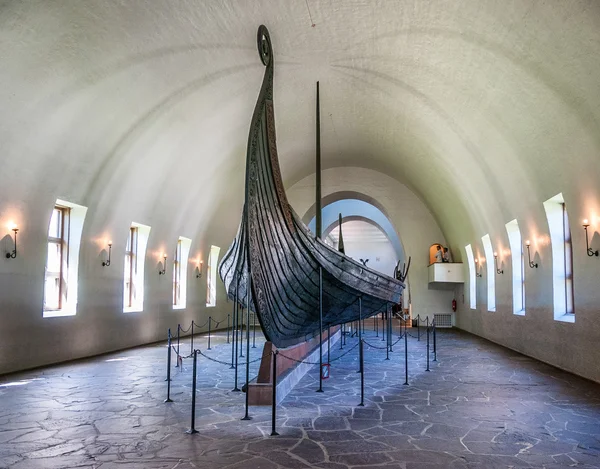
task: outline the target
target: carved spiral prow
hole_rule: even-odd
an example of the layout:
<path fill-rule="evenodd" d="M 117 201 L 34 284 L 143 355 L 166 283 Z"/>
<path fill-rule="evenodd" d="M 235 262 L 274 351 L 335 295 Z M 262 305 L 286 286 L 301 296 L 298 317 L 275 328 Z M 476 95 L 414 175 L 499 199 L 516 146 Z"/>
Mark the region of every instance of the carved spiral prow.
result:
<path fill-rule="evenodd" d="M 260 25 L 258 29 L 257 36 L 257 44 L 259 55 L 263 64 L 266 66 L 270 65 L 272 61 L 273 53 L 270 36 L 268 30 L 265 25 Z"/>

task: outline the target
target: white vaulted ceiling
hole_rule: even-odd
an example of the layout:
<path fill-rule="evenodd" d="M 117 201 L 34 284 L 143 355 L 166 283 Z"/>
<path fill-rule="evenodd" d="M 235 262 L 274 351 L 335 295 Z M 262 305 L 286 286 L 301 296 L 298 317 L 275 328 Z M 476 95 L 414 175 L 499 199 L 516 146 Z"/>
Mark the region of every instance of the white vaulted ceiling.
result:
<path fill-rule="evenodd" d="M 275 104 L 279 151 L 284 179 L 288 187 L 313 172 L 315 81 L 321 82 L 323 167 L 355 166 L 378 170 L 411 187 L 434 213 L 450 243 L 462 243 L 520 215 L 542 218 L 541 202 L 561 191 L 600 212 L 595 193 L 600 177 L 600 4 L 596 1 L 350 1 L 293 0 L 211 1 L 5 1 L 0 1 L 0 183 L 0 217 L 16 216 L 25 225 L 61 197 L 90 207 L 90 233 L 125 229 L 133 219 L 154 226 L 164 221 L 163 235 L 200 237 L 209 231 L 229 243 L 239 219 L 243 193 L 243 174 L 248 125 L 264 71 L 254 46 L 257 26 L 264 23 L 270 29 L 275 55 Z"/>

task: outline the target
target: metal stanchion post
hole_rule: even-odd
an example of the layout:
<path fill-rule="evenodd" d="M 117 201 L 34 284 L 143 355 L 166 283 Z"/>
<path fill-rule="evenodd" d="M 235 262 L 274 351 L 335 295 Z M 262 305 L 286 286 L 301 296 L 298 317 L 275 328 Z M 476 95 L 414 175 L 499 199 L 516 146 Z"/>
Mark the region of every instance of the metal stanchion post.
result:
<path fill-rule="evenodd" d="M 235 291 L 233 308 L 231 322 L 231 328 L 232 326 L 231 335 L 231 364 L 230 369 L 234 369 L 235 355 L 235 345 L 236 341 L 235 334 L 235 326 L 237 306 L 238 305 L 237 298 L 237 285 Z"/>
<path fill-rule="evenodd" d="M 243 338 L 244 324 L 244 307 L 241 307 L 241 312 L 239 324 L 240 329 L 239 333 L 240 349 L 240 357 L 244 357 L 243 350 L 243 344 L 244 336 Z"/>
<path fill-rule="evenodd" d="M 382 341 L 386 341 L 387 340 L 386 331 L 387 313 L 387 310 L 383 312 L 382 313 Z"/>
<path fill-rule="evenodd" d="M 249 415 L 249 397 L 250 355 L 250 308 L 249 309 L 250 301 L 250 291 L 251 273 L 249 272 L 247 279 L 247 295 L 246 322 L 246 373 L 245 396 L 245 416 L 240 420 L 251 420 L 251 417 Z"/>
<path fill-rule="evenodd" d="M 417 318 L 417 329 L 418 337 L 418 341 L 420 341 L 420 315 L 418 315 Z"/>
<path fill-rule="evenodd" d="M 342 328 L 343 335 L 342 333 L 343 342 L 343 345 L 346 345 L 346 337 L 347 333 L 346 328 L 346 324 L 343 324 L 342 326 L 343 330 Z"/>
<path fill-rule="evenodd" d="M 207 350 L 211 350 L 211 327 L 212 317 L 209 316 L 208 323 L 208 345 Z"/>
<path fill-rule="evenodd" d="M 194 434 L 199 432 L 195 429 L 195 421 L 196 399 L 196 390 L 197 368 L 197 352 L 198 351 L 194 350 L 193 361 L 192 394 L 192 402 L 191 423 L 191 427 L 186 433 L 190 434 Z"/>
<path fill-rule="evenodd" d="M 253 316 L 253 343 L 252 348 L 256 348 L 255 342 L 256 338 L 256 314 L 254 311 Z"/>
<path fill-rule="evenodd" d="M 361 377 L 360 375 L 361 391 L 361 401 L 359 406 L 364 406 L 364 351 L 362 335 L 362 331 L 359 327 L 359 351 L 360 369 Z M 359 297 L 359 318 L 362 317 L 362 297 Z M 359 324 L 360 326 L 361 320 L 359 319 Z"/>
<path fill-rule="evenodd" d="M 429 339 L 430 333 L 429 322 L 429 318 L 428 315 L 426 319 L 427 335 L 427 343 L 426 347 L 427 357 L 427 366 L 426 371 L 430 371 L 430 356 L 429 358 L 430 352 L 430 344 Z"/>
<path fill-rule="evenodd" d="M 390 360 L 389 356 L 390 348 L 389 331 L 389 326 L 388 328 L 387 340 L 386 347 L 386 359 L 384 360 Z M 387 312 L 387 307 L 386 310 Z M 388 322 L 389 324 L 389 319 Z"/>
<path fill-rule="evenodd" d="M 362 297 L 359 297 L 359 318 L 358 322 L 359 326 L 358 330 L 359 348 L 359 368 L 358 373 L 362 373 L 363 369 L 362 354 L 363 347 L 362 349 L 362 330 L 360 327 L 360 325 L 362 321 Z"/>
<path fill-rule="evenodd" d="M 389 341 L 389 348 L 390 352 L 393 352 L 393 314 L 392 309 L 390 306 L 389 313 L 389 325 L 388 329 Z"/>
<path fill-rule="evenodd" d="M 433 351 L 434 357 L 433 361 L 435 362 L 437 361 L 437 357 L 436 338 L 436 323 L 435 318 L 434 316 L 433 325 Z"/>
<path fill-rule="evenodd" d="M 319 267 L 319 330 L 320 328 L 319 335 L 319 388 L 316 392 L 323 392 L 322 381 L 322 373 L 323 367 L 322 358 L 323 354 L 322 345 L 323 321 L 323 302 L 322 279 L 322 267 Z"/>
<path fill-rule="evenodd" d="M 167 381 L 167 397 L 164 402 L 173 402 L 171 398 L 170 397 L 170 391 L 171 379 L 170 375 L 171 365 L 171 354 L 172 350 L 171 339 L 171 332 L 169 328 L 168 333 L 168 343 L 167 366 L 167 376 L 165 381 Z"/>
<path fill-rule="evenodd" d="M 190 354 L 192 354 L 194 349 L 193 345 L 194 339 L 194 322 L 192 319 L 191 328 L 191 343 Z"/>
<path fill-rule="evenodd" d="M 327 338 L 327 362 L 329 365 L 330 361 L 330 326 L 328 323 L 327 330 L 328 335 Z"/>
<path fill-rule="evenodd" d="M 277 397 L 277 358 L 278 350 L 273 353 L 272 379 L 272 429 L 271 436 L 277 436 L 280 434 L 276 430 L 276 419 Z"/>
<path fill-rule="evenodd" d="M 226 343 L 228 344 L 230 343 L 229 338 L 230 319 L 230 314 L 228 314 L 227 317 L 227 338 Z"/>
<path fill-rule="evenodd" d="M 234 311 L 234 322 L 233 341 L 235 345 L 235 350 L 233 363 L 234 373 L 234 387 L 233 392 L 240 392 L 240 389 L 238 387 L 238 353 L 237 355 L 238 347 L 238 339 L 237 332 L 239 317 L 238 289 L 237 280 L 236 282 L 235 304 Z"/>
<path fill-rule="evenodd" d="M 179 323 L 178 325 L 177 332 L 177 355 L 176 366 L 174 367 L 179 367 L 179 363 L 180 347 L 180 331 L 181 327 Z"/>
<path fill-rule="evenodd" d="M 374 320 L 376 335 L 377 338 L 379 333 L 378 320 L 379 314 L 375 316 L 374 315 Z"/>
<path fill-rule="evenodd" d="M 364 356 L 363 339 L 360 339 L 359 347 L 360 361 L 361 377 L 360 375 L 361 395 L 361 401 L 358 406 L 364 406 Z"/>
<path fill-rule="evenodd" d="M 340 334 L 341 332 L 340 341 L 340 350 L 344 349 L 343 348 L 344 332 L 344 324 L 340 325 Z"/>
<path fill-rule="evenodd" d="M 404 336 L 405 348 L 405 381 L 404 385 L 409 385 L 408 378 L 408 342 L 407 337 L 408 339 L 407 329 L 407 325 L 405 321 L 405 332 Z"/>

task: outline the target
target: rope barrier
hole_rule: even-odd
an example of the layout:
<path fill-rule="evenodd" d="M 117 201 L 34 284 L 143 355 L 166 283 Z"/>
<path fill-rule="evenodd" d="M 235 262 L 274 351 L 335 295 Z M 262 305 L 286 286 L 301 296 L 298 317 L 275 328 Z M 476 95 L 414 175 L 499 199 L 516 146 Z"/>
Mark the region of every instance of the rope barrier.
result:
<path fill-rule="evenodd" d="M 209 320 L 215 323 L 215 327 L 217 327 L 222 323 L 226 320 L 224 320 L 218 321 L 218 322 L 213 319 L 209 317 L 209 318 L 206 322 L 201 325 L 200 325 L 193 320 L 192 321 L 190 325 L 187 329 L 183 329 L 180 325 L 178 325 L 179 329 L 180 332 L 185 334 L 186 333 L 190 331 L 192 327 L 192 325 L 199 329 L 203 329 L 205 327 L 209 324 Z"/>
<path fill-rule="evenodd" d="M 291 361 L 293 361 L 297 363 L 301 363 L 312 365 L 318 365 L 321 363 L 319 362 L 310 362 L 308 361 L 295 359 L 287 356 L 280 351 L 279 350 L 278 354 L 283 357 Z M 340 359 L 346 355 L 358 346 L 359 345 L 358 343 L 339 356 L 330 360 L 331 363 Z"/>
<path fill-rule="evenodd" d="M 173 350 L 177 356 L 178 358 L 185 359 L 189 358 L 193 356 L 193 352 L 186 356 L 179 355 L 175 346 L 171 346 Z"/>
<path fill-rule="evenodd" d="M 389 347 L 385 346 L 383 347 L 379 346 L 375 346 L 371 344 L 364 339 L 363 338 L 364 343 L 368 346 L 372 348 L 381 350 L 385 350 Z"/>
<path fill-rule="evenodd" d="M 225 362 L 221 360 L 216 359 L 205 354 L 200 350 L 198 348 L 197 352 L 201 355 L 209 360 L 229 367 L 232 364 L 229 362 Z M 249 362 L 250 364 L 255 363 L 261 360 L 262 360 L 262 356 L 258 358 Z M 238 365 L 246 365 L 246 362 L 238 362 Z"/>
<path fill-rule="evenodd" d="M 199 325 L 193 321 L 191 321 L 195 324 L 194 325 L 200 329 L 204 328 L 208 323 L 209 321 L 208 319 L 203 325 Z"/>
<path fill-rule="evenodd" d="M 372 348 L 382 350 L 386 350 L 387 348 L 387 346 L 383 347 L 379 346 L 375 346 L 371 344 L 364 339 L 363 338 L 363 342 L 368 346 Z M 392 347 L 399 343 L 401 339 L 405 336 L 400 336 L 396 341 L 391 344 Z"/>

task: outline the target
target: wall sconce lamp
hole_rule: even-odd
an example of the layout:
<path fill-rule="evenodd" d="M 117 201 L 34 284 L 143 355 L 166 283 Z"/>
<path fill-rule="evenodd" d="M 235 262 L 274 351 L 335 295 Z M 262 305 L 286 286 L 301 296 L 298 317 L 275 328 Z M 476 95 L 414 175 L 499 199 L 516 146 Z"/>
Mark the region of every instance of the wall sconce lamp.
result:
<path fill-rule="evenodd" d="M 111 258 L 112 244 L 112 240 L 108 242 L 109 251 L 108 252 L 108 258 L 107 260 L 102 262 L 102 266 L 105 267 L 107 267 L 111 265 Z"/>
<path fill-rule="evenodd" d="M 163 266 L 162 270 L 159 270 L 159 275 L 165 275 L 166 273 L 166 265 L 167 255 L 165 254 L 163 254 Z"/>
<path fill-rule="evenodd" d="M 532 262 L 531 258 L 530 249 L 530 244 L 531 244 L 529 240 L 528 241 L 527 239 L 526 244 L 528 255 L 528 260 L 530 268 L 538 268 L 538 263 L 536 263 Z"/>
<path fill-rule="evenodd" d="M 480 272 L 479 259 L 475 259 L 474 261 L 476 266 L 476 277 L 481 279 L 482 275 Z"/>
<path fill-rule="evenodd" d="M 498 266 L 498 253 L 496 252 L 494 252 L 495 265 L 496 269 L 496 273 L 499 274 L 499 275 L 504 273 L 504 271 L 499 269 Z"/>
<path fill-rule="evenodd" d="M 6 253 L 6 258 L 9 259 L 15 259 L 17 256 L 17 234 L 19 230 L 17 226 L 16 225 L 11 223 L 10 225 L 10 229 L 14 232 L 14 248 L 11 253 L 10 251 Z"/>
<path fill-rule="evenodd" d="M 599 251 L 597 250 L 594 251 L 589 245 L 588 232 L 588 228 L 590 225 L 588 220 L 584 218 L 583 222 L 583 226 L 585 231 L 587 255 L 590 257 L 596 256 L 597 258 L 599 255 Z"/>
<path fill-rule="evenodd" d="M 199 264 L 198 271 L 196 275 L 196 278 L 199 279 L 202 277 L 203 265 L 203 261 L 201 260 Z"/>

